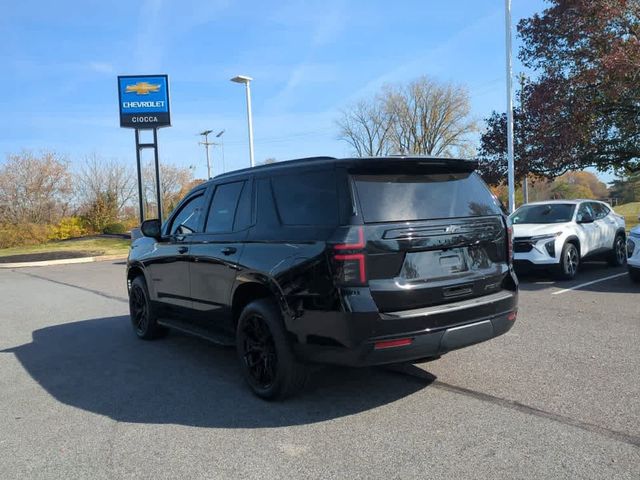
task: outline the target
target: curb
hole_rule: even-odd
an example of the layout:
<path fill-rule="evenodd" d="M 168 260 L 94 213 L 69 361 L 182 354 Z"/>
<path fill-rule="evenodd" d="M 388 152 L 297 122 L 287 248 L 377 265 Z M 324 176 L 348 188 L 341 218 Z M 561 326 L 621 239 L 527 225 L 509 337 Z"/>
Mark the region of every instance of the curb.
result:
<path fill-rule="evenodd" d="M 118 254 L 114 255 L 107 255 L 91 257 L 87 257 L 42 261 L 26 262 L 4 263 L 0 263 L 0 269 L 6 269 L 30 267 L 38 267 L 73 264 L 90 263 L 103 261 L 127 259 L 127 255 Z"/>

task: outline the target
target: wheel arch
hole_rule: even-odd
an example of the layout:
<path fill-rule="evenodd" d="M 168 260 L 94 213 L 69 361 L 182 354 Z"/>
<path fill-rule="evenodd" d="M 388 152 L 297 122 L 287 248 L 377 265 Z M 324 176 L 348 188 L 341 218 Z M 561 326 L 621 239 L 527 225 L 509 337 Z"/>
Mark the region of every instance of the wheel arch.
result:
<path fill-rule="evenodd" d="M 243 309 L 252 301 L 263 298 L 270 298 L 274 299 L 280 308 L 286 325 L 292 316 L 288 305 L 281 288 L 274 279 L 260 275 L 244 275 L 242 279 L 237 280 L 231 298 L 232 321 L 235 328 Z"/>
<path fill-rule="evenodd" d="M 565 240 L 565 244 L 570 243 L 574 244 L 576 247 L 581 257 L 583 256 L 581 249 L 581 243 L 579 238 L 575 235 L 569 235 Z"/>

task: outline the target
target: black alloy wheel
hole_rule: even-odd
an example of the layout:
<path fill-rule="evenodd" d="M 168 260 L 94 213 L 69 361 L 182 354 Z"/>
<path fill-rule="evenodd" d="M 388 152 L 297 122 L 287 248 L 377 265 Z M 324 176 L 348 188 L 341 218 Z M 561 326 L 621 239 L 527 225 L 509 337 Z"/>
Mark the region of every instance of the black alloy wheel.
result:
<path fill-rule="evenodd" d="M 275 299 L 263 298 L 249 303 L 243 310 L 238 321 L 236 333 L 236 346 L 242 372 L 244 377 L 254 394 L 266 400 L 283 399 L 292 395 L 304 386 L 307 376 L 306 366 L 299 362 L 294 355 L 287 331 L 284 326 L 282 314 Z"/>
<path fill-rule="evenodd" d="M 250 377 L 252 383 L 260 389 L 269 389 L 275 381 L 278 364 L 278 359 L 273 336 L 268 326 L 262 317 L 254 313 L 244 321 L 242 326 L 243 348 L 243 360 Z"/>
<path fill-rule="evenodd" d="M 135 332 L 138 337 L 145 340 L 154 339 L 164 335 L 168 330 L 164 327 L 158 325 L 156 317 L 151 305 L 146 283 L 143 276 L 137 276 L 131 283 L 129 294 L 130 319 Z"/>

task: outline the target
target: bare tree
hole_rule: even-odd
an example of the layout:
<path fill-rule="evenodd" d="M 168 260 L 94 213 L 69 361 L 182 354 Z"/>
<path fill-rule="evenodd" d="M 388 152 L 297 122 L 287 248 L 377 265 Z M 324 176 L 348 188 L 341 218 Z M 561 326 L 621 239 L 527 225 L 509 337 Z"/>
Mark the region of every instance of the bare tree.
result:
<path fill-rule="evenodd" d="M 467 90 L 460 86 L 441 83 L 427 77 L 421 77 L 407 85 L 385 85 L 372 101 L 361 101 L 345 112 L 337 123 L 340 129 L 340 137 L 350 144 L 358 156 L 370 156 L 385 155 L 390 153 L 438 156 L 467 155 L 472 151 L 472 140 L 469 135 L 477 130 L 476 122 L 470 119 L 470 102 Z"/>
<path fill-rule="evenodd" d="M 340 130 L 339 138 L 350 144 L 358 157 L 388 155 L 392 148 L 391 136 L 392 124 L 382 99 L 378 96 L 372 101 L 361 101 L 355 104 L 351 108 L 343 110 L 341 118 L 336 122 Z"/>
<path fill-rule="evenodd" d="M 52 152 L 46 152 L 36 155 L 28 151 L 24 151 L 19 154 L 10 154 L 0 166 L 0 221 L 15 224 L 26 223 L 49 224 L 55 223 L 67 214 L 72 198 L 72 180 L 67 161 L 60 156 Z"/>
<path fill-rule="evenodd" d="M 193 173 L 191 168 L 178 166 L 162 162 L 160 164 L 160 183 L 161 195 L 163 206 L 163 214 L 165 215 L 172 211 L 181 199 L 194 184 Z M 157 216 L 156 197 L 155 167 L 151 161 L 143 167 L 143 175 L 145 203 L 146 209 L 148 213 L 147 217 L 151 218 L 155 213 Z"/>
<path fill-rule="evenodd" d="M 113 159 L 107 160 L 94 153 L 85 157 L 83 163 L 76 176 L 77 192 L 81 205 L 85 206 L 94 204 L 96 200 L 107 195 L 113 199 L 117 216 L 121 216 L 125 207 L 136 199 L 136 176 L 132 167 L 126 164 Z"/>

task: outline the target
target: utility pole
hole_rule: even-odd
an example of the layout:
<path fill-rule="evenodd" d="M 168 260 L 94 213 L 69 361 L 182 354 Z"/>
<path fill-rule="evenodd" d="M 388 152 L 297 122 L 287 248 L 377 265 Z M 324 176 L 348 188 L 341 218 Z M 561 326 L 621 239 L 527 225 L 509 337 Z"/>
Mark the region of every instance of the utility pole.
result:
<path fill-rule="evenodd" d="M 205 147 L 206 152 L 207 168 L 207 179 L 211 179 L 211 164 L 209 154 L 209 146 L 215 144 L 212 142 L 208 142 L 208 135 L 213 132 L 211 131 L 213 130 L 207 130 L 203 131 L 198 134 L 202 136 L 205 138 L 204 142 L 199 142 L 200 145 L 204 145 Z"/>

